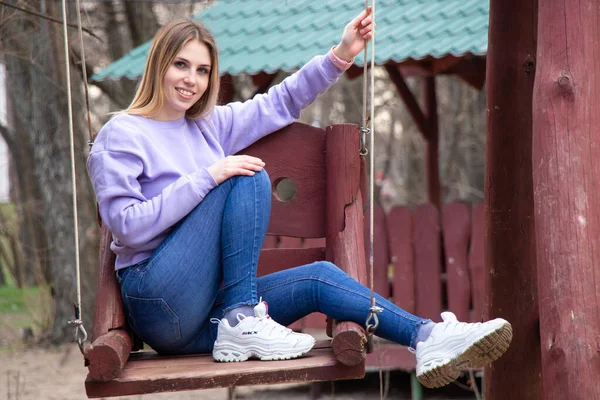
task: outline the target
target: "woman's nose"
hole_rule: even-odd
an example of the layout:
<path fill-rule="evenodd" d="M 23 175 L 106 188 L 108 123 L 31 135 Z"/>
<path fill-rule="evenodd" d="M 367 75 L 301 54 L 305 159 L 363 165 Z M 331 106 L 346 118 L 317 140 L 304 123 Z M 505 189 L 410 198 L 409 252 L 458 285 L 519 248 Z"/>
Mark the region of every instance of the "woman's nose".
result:
<path fill-rule="evenodd" d="M 195 82 L 194 77 L 188 74 L 184 77 L 184 83 L 188 85 L 194 85 Z"/>

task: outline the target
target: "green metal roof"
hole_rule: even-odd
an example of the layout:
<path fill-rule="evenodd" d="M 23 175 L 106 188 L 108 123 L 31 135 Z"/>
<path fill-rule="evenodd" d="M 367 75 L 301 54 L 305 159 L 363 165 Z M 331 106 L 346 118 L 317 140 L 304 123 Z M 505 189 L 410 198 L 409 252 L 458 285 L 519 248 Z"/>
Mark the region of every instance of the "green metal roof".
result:
<path fill-rule="evenodd" d="M 218 0 L 214 5 L 193 16 L 206 25 L 215 37 L 219 48 L 221 73 L 237 74 L 244 73 L 273 72 L 279 70 L 293 70 L 300 67 L 317 54 L 323 54 L 339 41 L 344 26 L 364 8 L 364 0 Z M 420 59 L 430 56 L 437 58 L 449 55 L 461 56 L 467 54 L 482 55 L 486 54 L 489 11 L 489 0 L 377 0 L 376 5 L 377 35 L 375 45 L 377 65 L 390 61 L 400 62 L 410 59 Z M 135 79 L 142 74 L 150 43 L 146 42 L 93 76 L 93 80 L 128 78 Z M 362 65 L 362 54 L 355 59 L 358 65 Z"/>

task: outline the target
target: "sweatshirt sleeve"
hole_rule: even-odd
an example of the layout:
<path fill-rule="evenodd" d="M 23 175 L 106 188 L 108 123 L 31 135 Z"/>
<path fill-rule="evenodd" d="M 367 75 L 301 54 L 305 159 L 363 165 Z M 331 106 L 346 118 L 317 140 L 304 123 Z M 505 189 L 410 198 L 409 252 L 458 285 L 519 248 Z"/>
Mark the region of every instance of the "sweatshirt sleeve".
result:
<path fill-rule="evenodd" d="M 194 208 L 216 184 L 214 180 L 205 168 L 183 176 L 166 186 L 157 194 L 148 198 L 143 194 L 138 180 L 143 174 L 144 162 L 133 146 L 133 150 L 118 149 L 112 150 L 103 148 L 100 142 L 101 149 L 91 153 L 87 161 L 88 172 L 95 191 L 102 219 L 119 242 L 131 248 L 135 248 L 143 245 L 178 222 Z M 111 142 L 116 142 L 118 147 L 118 138 Z M 112 135 L 113 138 L 124 135 Z"/>
<path fill-rule="evenodd" d="M 334 65 L 328 56 L 316 56 L 299 70 L 285 79 L 279 84 L 274 86 L 265 94 L 256 95 L 253 99 L 243 102 L 236 102 L 223 106 L 216 106 L 211 118 L 226 156 L 234 154 L 263 137 L 290 124 L 299 118 L 301 110 L 314 102 L 318 95 L 334 84 L 344 71 Z"/>

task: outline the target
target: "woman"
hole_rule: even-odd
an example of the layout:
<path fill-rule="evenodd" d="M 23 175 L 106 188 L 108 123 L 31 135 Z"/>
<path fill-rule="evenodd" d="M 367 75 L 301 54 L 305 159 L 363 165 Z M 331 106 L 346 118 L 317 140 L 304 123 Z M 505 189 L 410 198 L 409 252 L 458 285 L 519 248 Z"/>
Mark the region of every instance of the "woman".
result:
<path fill-rule="evenodd" d="M 328 262 L 320 262 L 256 278 L 256 267 L 269 220 L 271 187 L 262 159 L 236 154 L 259 139 L 295 121 L 302 110 L 337 80 L 375 32 L 369 10 L 365 10 L 345 27 L 340 43 L 323 56 L 316 57 L 266 94 L 245 102 L 215 107 L 219 86 L 218 55 L 213 37 L 200 23 L 184 20 L 175 21 L 162 28 L 155 37 L 139 87 L 130 106 L 107 122 L 95 140 L 88 162 L 88 171 L 94 186 L 102 218 L 113 234 L 112 250 L 116 253 L 116 272 L 129 325 L 139 337 L 160 353 L 192 353 L 211 352 L 217 361 L 243 361 L 253 356 L 262 360 L 287 359 L 302 356 L 314 346 L 315 339 L 284 327 L 311 312 L 320 311 L 335 319 L 364 322 L 369 305 L 369 290 Z M 461 368 L 480 368 L 505 352 L 513 335 L 509 322 L 499 319 L 480 324 L 459 323 L 451 312 L 442 314 L 444 322 L 436 324 L 410 314 L 377 295 L 377 304 L 383 307 L 377 335 L 416 349 L 418 378 L 427 386 L 442 386 L 457 378 Z M 270 315 L 261 297 L 271 302 Z"/>

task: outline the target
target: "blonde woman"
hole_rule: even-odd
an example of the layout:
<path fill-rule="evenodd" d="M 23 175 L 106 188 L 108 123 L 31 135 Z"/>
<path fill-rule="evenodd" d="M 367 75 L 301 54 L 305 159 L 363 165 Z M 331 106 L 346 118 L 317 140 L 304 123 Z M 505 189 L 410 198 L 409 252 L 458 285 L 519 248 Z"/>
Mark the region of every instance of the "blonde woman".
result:
<path fill-rule="evenodd" d="M 117 256 L 115 266 L 128 322 L 135 333 L 159 353 L 192 353 L 211 352 L 217 361 L 243 361 L 251 357 L 267 360 L 287 359 L 301 356 L 313 347 L 315 340 L 310 335 L 292 332 L 284 326 L 316 310 L 336 319 L 364 322 L 369 305 L 369 290 L 328 262 L 318 262 L 258 278 L 255 271 L 269 219 L 271 188 L 264 164 L 259 158 L 236 154 L 257 140 L 293 122 L 316 97 L 336 82 L 375 33 L 370 14 L 365 10 L 345 27 L 339 44 L 324 55 L 313 58 L 305 66 L 266 93 L 243 103 L 215 106 L 219 87 L 218 53 L 213 36 L 199 23 L 187 20 L 172 21 L 156 34 L 141 82 L 130 107 L 112 118 L 100 131 L 89 156 L 88 167 L 102 218 L 113 234 L 111 248 Z M 510 323 L 499 319 L 480 324 L 459 323 L 451 313 L 443 313 L 444 323 L 436 323 L 411 315 L 378 295 L 377 303 L 384 308 L 377 332 L 382 337 L 416 349 L 419 379 L 427 386 L 440 386 L 457 378 L 460 367 L 482 367 L 505 351 L 510 341 Z"/>

